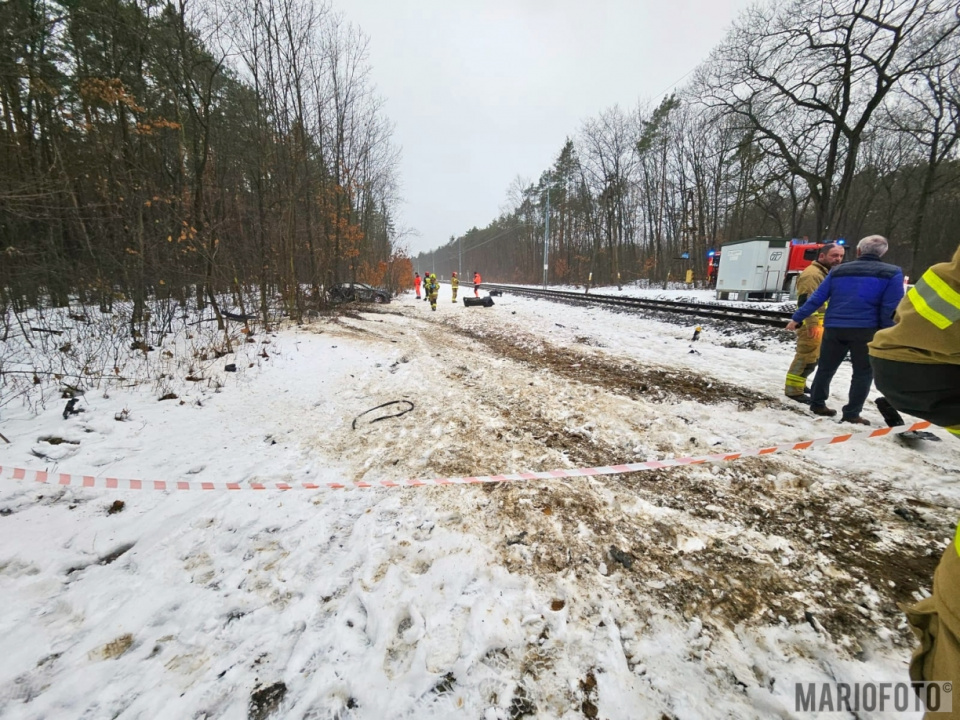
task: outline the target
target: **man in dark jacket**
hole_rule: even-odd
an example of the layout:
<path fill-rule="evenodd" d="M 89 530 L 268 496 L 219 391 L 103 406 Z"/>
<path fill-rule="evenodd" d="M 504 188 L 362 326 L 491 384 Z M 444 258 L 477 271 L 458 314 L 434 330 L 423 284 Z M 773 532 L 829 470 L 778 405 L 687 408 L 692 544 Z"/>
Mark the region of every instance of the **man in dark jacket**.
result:
<path fill-rule="evenodd" d="M 863 238 L 858 244 L 858 260 L 835 267 L 802 307 L 793 316 L 786 329 L 793 330 L 827 301 L 820 360 L 811 395 L 811 411 L 820 416 L 835 416 L 836 411 L 826 406 L 833 376 L 849 352 L 853 370 L 847 405 L 842 408 L 842 422 L 870 425 L 860 414 L 874 379 L 867 346 L 878 329 L 892 326 L 894 313 L 904 293 L 902 272 L 898 266 L 880 262 L 888 247 L 888 241 L 879 234 Z"/>

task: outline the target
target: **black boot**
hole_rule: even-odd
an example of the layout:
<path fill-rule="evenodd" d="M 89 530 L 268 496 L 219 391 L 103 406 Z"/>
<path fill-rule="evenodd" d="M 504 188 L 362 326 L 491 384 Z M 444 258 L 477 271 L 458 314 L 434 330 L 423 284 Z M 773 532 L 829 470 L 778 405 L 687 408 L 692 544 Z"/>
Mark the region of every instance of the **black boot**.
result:
<path fill-rule="evenodd" d="M 906 424 L 903 418 L 893 406 L 889 402 L 885 397 L 880 397 L 875 402 L 879 411 L 889 427 L 901 426 Z"/>

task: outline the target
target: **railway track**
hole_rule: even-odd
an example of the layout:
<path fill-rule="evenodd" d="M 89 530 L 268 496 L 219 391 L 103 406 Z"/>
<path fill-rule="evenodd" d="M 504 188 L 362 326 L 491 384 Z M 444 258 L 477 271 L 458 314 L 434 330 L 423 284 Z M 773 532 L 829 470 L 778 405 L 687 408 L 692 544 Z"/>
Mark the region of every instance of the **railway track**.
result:
<path fill-rule="evenodd" d="M 511 294 L 548 299 L 556 301 L 583 304 L 594 304 L 689 315 L 701 318 L 726 321 L 733 321 L 765 326 L 784 328 L 791 317 L 791 313 L 782 311 L 753 308 L 741 308 L 719 305 L 680 301 L 640 298 L 544 289 L 533 287 L 486 283 L 482 283 L 481 288 L 489 290 L 497 290 Z"/>

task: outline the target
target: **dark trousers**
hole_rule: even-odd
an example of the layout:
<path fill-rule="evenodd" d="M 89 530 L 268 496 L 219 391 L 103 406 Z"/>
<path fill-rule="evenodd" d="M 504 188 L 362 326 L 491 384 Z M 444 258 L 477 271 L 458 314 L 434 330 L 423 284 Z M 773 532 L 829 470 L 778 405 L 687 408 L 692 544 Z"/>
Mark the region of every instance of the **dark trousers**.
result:
<path fill-rule="evenodd" d="M 849 389 L 848 404 L 842 408 L 842 418 L 851 418 L 859 416 L 873 383 L 873 373 L 868 354 L 868 343 L 872 340 L 877 328 L 825 328 L 823 336 L 818 367 L 812 387 L 811 398 L 811 406 L 825 406 L 830 392 L 830 384 L 838 368 L 849 352 L 853 368 L 853 375 Z"/>
<path fill-rule="evenodd" d="M 960 365 L 910 363 L 871 357 L 877 388 L 896 409 L 948 429 L 956 435 L 960 430 Z"/>

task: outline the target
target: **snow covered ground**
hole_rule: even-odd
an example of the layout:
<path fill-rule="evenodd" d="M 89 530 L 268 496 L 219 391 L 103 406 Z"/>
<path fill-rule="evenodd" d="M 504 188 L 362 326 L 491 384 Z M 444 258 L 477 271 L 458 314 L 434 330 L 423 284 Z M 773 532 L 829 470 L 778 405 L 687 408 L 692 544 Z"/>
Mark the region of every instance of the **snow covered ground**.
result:
<path fill-rule="evenodd" d="M 948 441 L 911 448 L 886 438 L 792 454 L 629 475 L 505 484 L 364 490 L 174 492 L 97 490 L 0 479 L 0 716 L 14 718 L 668 718 L 808 718 L 794 712 L 794 682 L 903 680 L 912 640 L 896 605 L 924 595 L 960 507 L 960 452 Z M 809 414 L 779 396 L 792 349 L 779 332 L 706 323 L 699 342 L 691 342 L 694 323 L 675 324 L 649 316 L 504 296 L 491 309 L 453 305 L 444 286 L 437 313 L 408 295 L 383 308 L 361 308 L 274 333 L 201 370 L 176 364 L 164 385 L 89 390 L 78 404 L 85 412 L 63 419 L 63 399 L 34 408 L 8 403 L 0 420 L 0 465 L 103 476 L 196 481 L 342 481 L 469 475 L 597 465 L 730 450 L 839 434 L 847 427 Z M 363 411 L 393 400 L 409 400 L 414 411 L 375 423 Z M 841 405 L 850 373 L 845 366 L 835 381 L 832 405 Z M 225 374 L 220 363 L 235 362 L 242 372 Z M 160 401 L 160 388 L 179 397 Z"/>

